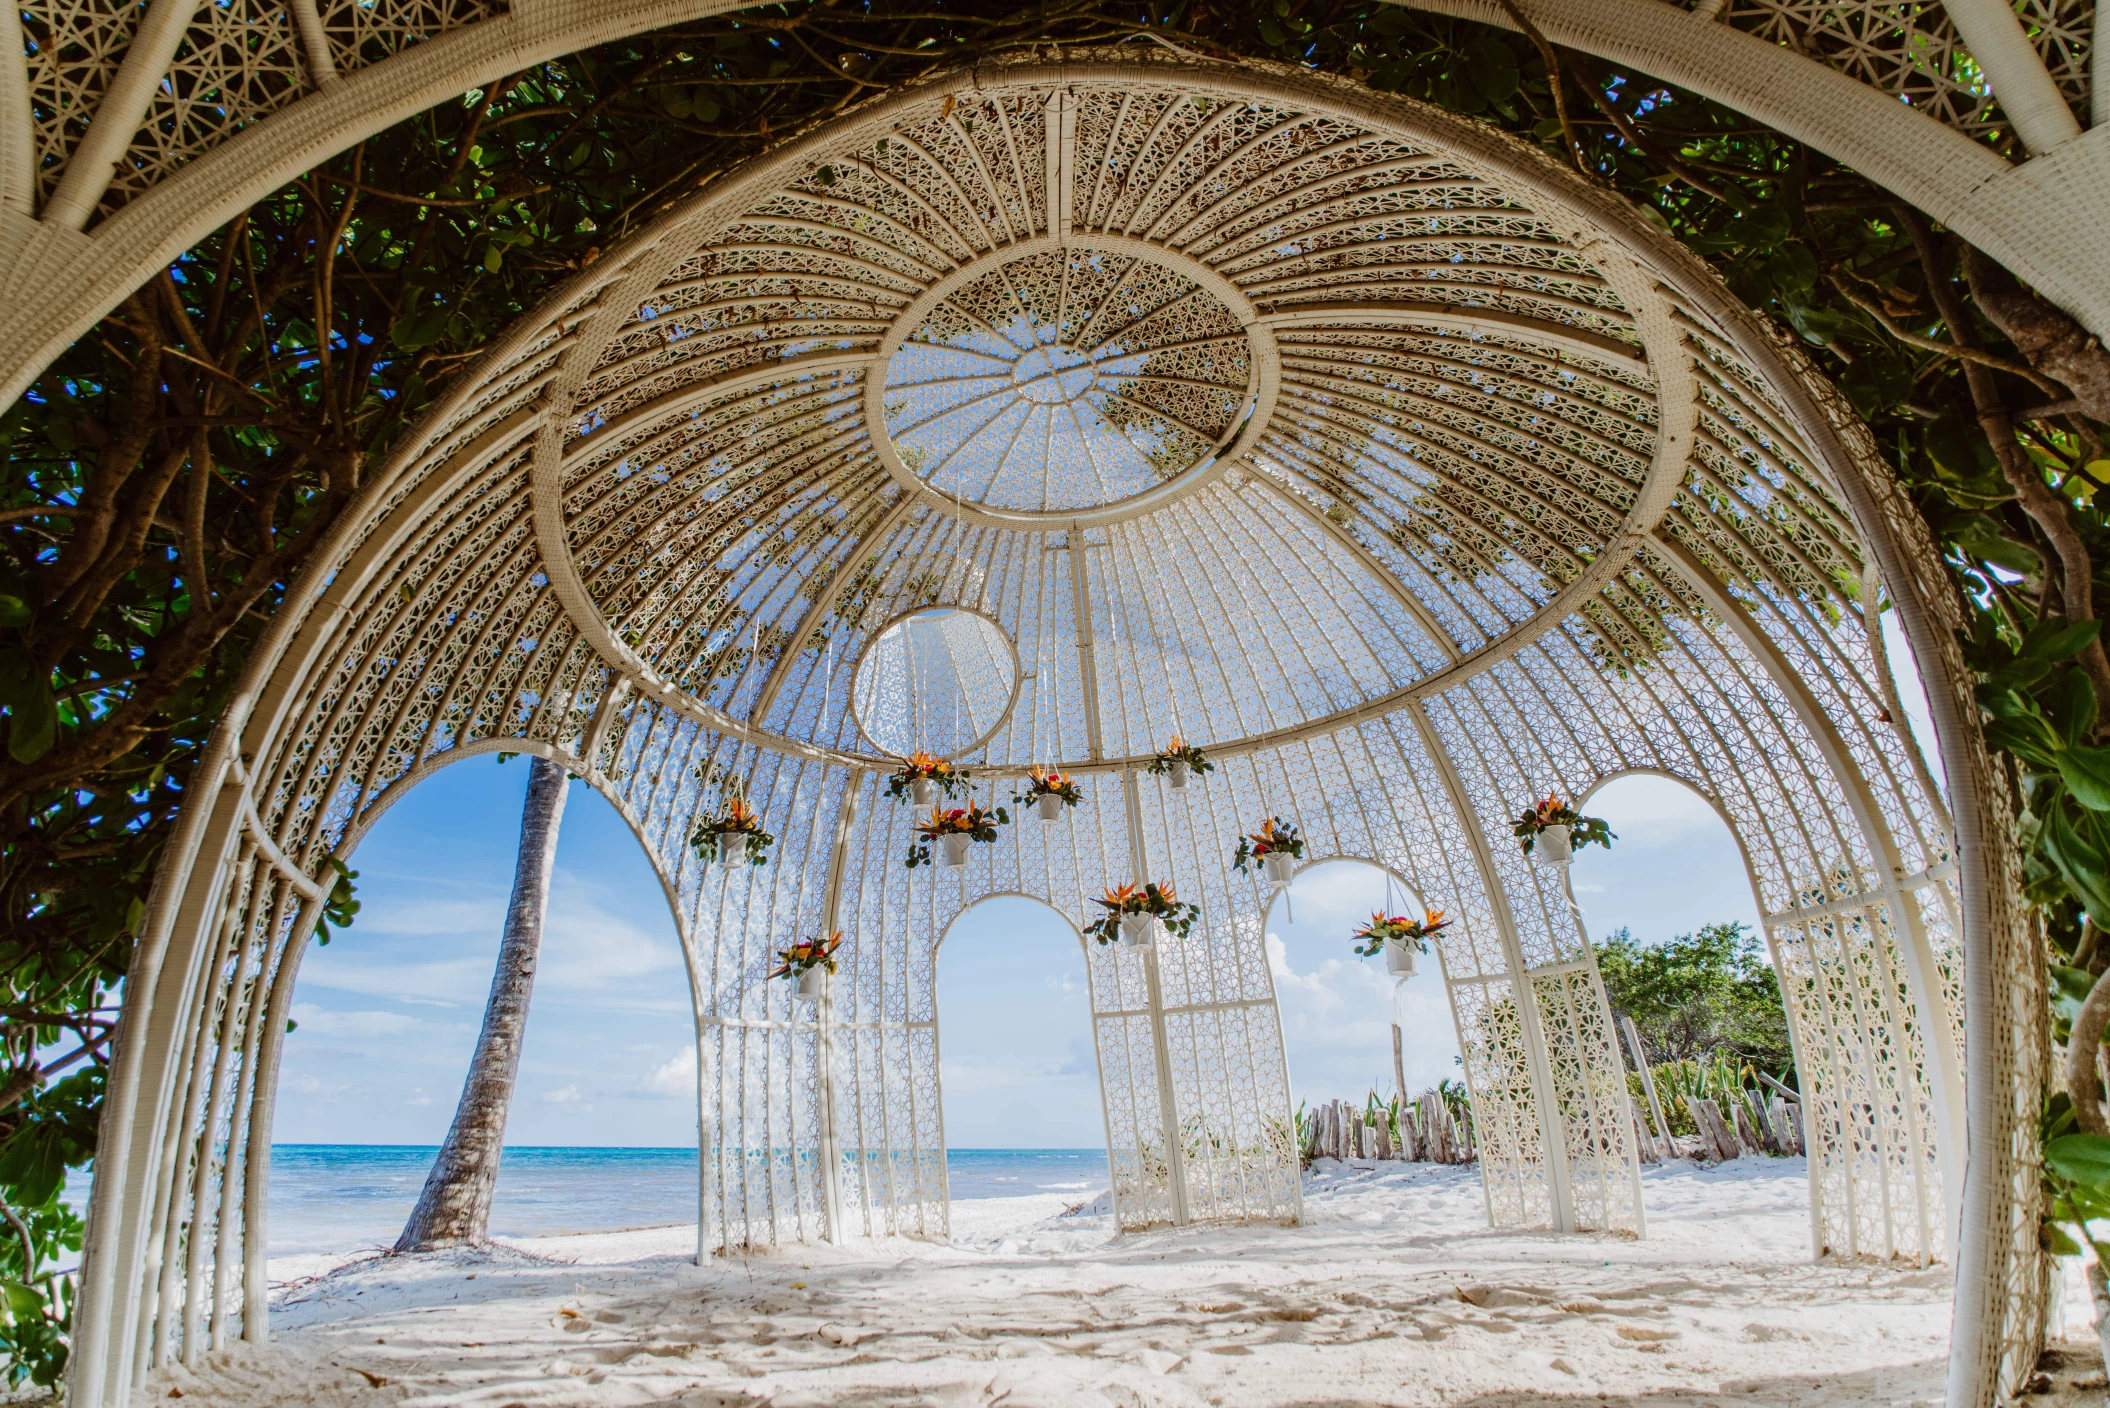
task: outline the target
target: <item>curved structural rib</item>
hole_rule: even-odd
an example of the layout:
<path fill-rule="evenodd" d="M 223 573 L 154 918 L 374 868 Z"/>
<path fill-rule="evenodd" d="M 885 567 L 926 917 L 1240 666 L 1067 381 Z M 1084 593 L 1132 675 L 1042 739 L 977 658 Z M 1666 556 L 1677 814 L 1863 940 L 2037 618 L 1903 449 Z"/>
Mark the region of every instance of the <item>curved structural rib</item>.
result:
<path fill-rule="evenodd" d="M 0 204 L 4 287 L 14 291 L 0 320 L 0 398 L 12 402 L 56 355 L 155 270 L 276 187 L 351 145 L 456 94 L 551 57 L 686 19 L 738 10 L 731 0 L 522 0 L 508 11 L 437 34 L 310 93 L 190 159 L 83 236 L 67 213 L 90 209 L 108 176 L 68 175 L 66 209 L 40 221 Z M 1944 221 L 2102 333 L 2110 334 L 2110 275 L 2092 234 L 2110 218 L 2110 177 L 2092 139 L 2065 142 L 2056 156 L 2012 168 L 1989 149 L 1890 97 L 1792 52 L 1655 0 L 1524 0 L 1526 9 L 1552 41 L 1618 61 L 1723 102 L 1848 164 Z M 1389 0 L 1491 24 L 1511 23 L 1496 0 Z M 2048 105 L 2021 108 L 2033 148 L 2057 123 Z M 2023 67 L 2029 56 L 2002 46 L 1994 74 Z M 113 140 L 90 125 L 95 158 Z M 2025 75 L 2006 86 L 2028 90 L 2038 85 Z M 152 14 L 183 8 L 164 0 Z"/>
<path fill-rule="evenodd" d="M 1296 1153 L 1259 886 L 1230 867 L 1229 842 L 1265 814 L 1293 818 L 1321 853 L 1369 857 L 1460 918 L 1442 949 L 1497 1224 L 1642 1230 L 1630 1117 L 1596 962 L 1559 878 L 1520 856 L 1506 825 L 1529 799 L 1640 767 L 1688 778 L 1736 817 L 1794 1009 L 1811 1126 L 1817 1250 L 1957 1260 L 2010 1294 L 1959 1306 L 1960 1384 L 2016 1377 L 2042 1324 L 2026 1148 L 2040 990 L 1999 1011 L 1970 1006 L 1971 1139 L 1966 1209 L 2009 1230 L 1951 1245 L 1943 1170 L 1955 1170 L 1958 992 L 2020 961 L 2015 879 L 1981 839 L 2005 814 L 1968 713 L 1945 569 L 1869 443 L 1804 361 L 1629 206 L 1485 126 L 1304 72 L 1122 52 L 948 74 L 792 141 L 653 222 L 519 324 L 386 465 L 260 648 L 199 776 L 216 803 L 182 817 L 134 972 L 81 1303 L 76 1398 L 105 1408 L 155 1365 L 240 1331 L 260 1339 L 258 1120 L 276 1063 L 268 1026 L 313 918 L 314 877 L 405 787 L 463 749 L 530 746 L 571 755 L 625 807 L 677 903 L 697 1005 L 706 1141 L 701 1236 L 720 1249 L 868 1233 L 942 1235 L 947 1223 L 932 963 L 946 925 L 987 894 L 1033 894 L 1081 926 L 1103 886 L 1156 878 L 1203 905 L 1203 921 L 1145 952 L 1092 945 L 1087 956 L 1118 1223 L 1297 1217 Z M 1077 773 L 1085 804 L 1012 826 L 958 869 L 903 868 L 913 820 L 860 729 L 850 682 L 887 624 L 936 606 L 994 625 L 1008 708 L 966 757 L 980 803 L 1004 803 L 1032 763 Z M 1869 684 L 1874 628 L 1840 592 L 1875 565 L 1937 687 L 1957 836 Z M 780 839 L 767 869 L 702 863 L 689 839 L 737 787 Z M 848 956 L 824 1006 L 800 1006 L 765 976 L 786 939 L 840 925 Z M 1138 766 L 1178 733 L 1210 750 L 1218 771 L 1182 790 Z M 926 743 L 908 695 L 890 719 Z M 1872 1001 L 1864 972 L 1899 976 Z"/>

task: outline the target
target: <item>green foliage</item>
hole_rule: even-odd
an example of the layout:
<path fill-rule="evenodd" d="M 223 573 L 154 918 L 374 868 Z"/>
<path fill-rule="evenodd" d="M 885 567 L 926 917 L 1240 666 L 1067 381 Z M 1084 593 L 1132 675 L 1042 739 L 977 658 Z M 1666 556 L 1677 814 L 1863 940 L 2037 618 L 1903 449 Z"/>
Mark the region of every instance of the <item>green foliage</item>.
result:
<path fill-rule="evenodd" d="M 0 1229 L 0 1356 L 9 1390 L 20 1389 L 26 1382 L 47 1389 L 56 1385 L 66 1366 L 73 1305 L 73 1280 L 58 1263 L 81 1248 L 86 1228 L 55 1189 L 41 1202 L 8 1209 Z"/>
<path fill-rule="evenodd" d="M 2110 1220 L 2110 1138 L 2086 1133 L 2060 1133 L 2048 1138 L 2044 1146 L 2043 1172 L 2049 1205 L 2044 1231 L 2050 1250 L 2060 1255 L 2079 1255 L 2081 1250 L 2076 1238 L 2093 1243 L 2099 1259 L 2109 1250 L 2092 1234 L 2089 1224 Z M 2053 1127 L 2071 1127 L 2070 1106 L 2053 1110 Z"/>
<path fill-rule="evenodd" d="M 1732 1070 L 1747 1062 L 1772 1072 L 1793 1064 L 1778 981 L 1763 945 L 1739 923 L 1706 925 L 1694 934 L 1680 935 L 1660 945 L 1642 945 L 1625 929 L 1617 930 L 1598 947 L 1599 968 L 1612 1008 L 1633 1020 L 1650 1063 L 1687 1062 L 1698 1071 L 1726 1060 Z"/>
<path fill-rule="evenodd" d="M 1980 698 L 2022 785 L 2028 885 L 2059 957 L 2081 953 L 2081 913 L 2110 914 L 2110 762 L 2095 735 L 2100 653 L 2070 596 L 2107 540 L 2090 465 L 2107 460 L 2096 424 L 2060 406 L 2067 393 L 2027 367 L 1974 303 L 1956 240 L 1856 174 L 1728 109 L 1576 53 L 1547 62 L 1527 36 L 1367 0 L 1242 0 L 1161 10 L 1066 3 L 1030 7 L 920 0 L 913 7 L 781 4 L 691 23 L 535 65 L 402 123 L 267 197 L 180 258 L 64 354 L 0 423 L 9 452 L 7 551 L 0 554 L 0 964 L 11 984 L 1 1043 L 0 1156 L 0 1197 L 34 1210 L 28 1191 L 90 1156 L 117 993 L 143 922 L 154 865 L 251 648 L 287 589 L 379 463 L 494 337 L 615 242 L 780 137 L 921 73 L 1009 53 L 1154 36 L 1187 50 L 1298 63 L 1470 114 L 1576 164 L 1708 259 L 1740 295 L 1793 331 L 1868 422 L 1944 551 L 1969 610 L 1966 655 L 1987 681 Z M 678 686 L 716 678 L 766 646 L 726 602 L 724 647 L 666 667 Z M 2040 476 L 2084 553 L 2077 578 L 2015 492 L 2016 474 Z M 821 634 L 765 648 L 817 650 L 869 608 L 878 580 L 868 572 L 841 596 Z M 338 870 L 324 923 L 351 922 L 351 873 Z M 1850 606 L 1840 583 L 1815 577 L 1797 588 Z M 1767 1052 L 1756 1028 L 1731 1024 L 1722 1040 Z M 1809 531 L 1776 501 L 1773 526 L 1793 541 Z M 1955 344 L 1982 350 L 1975 383 Z"/>
<path fill-rule="evenodd" d="M 94 1148 L 93 1112 L 99 1108 L 104 1085 L 104 1068 L 92 1065 L 30 1095 L 15 1107 L 7 1134 L 0 1142 L 0 1257 L 0 1350 L 8 1387 L 55 1385 L 66 1364 L 73 1292 L 69 1254 L 80 1250 L 85 1227 L 62 1200 L 67 1170 L 86 1164 Z"/>

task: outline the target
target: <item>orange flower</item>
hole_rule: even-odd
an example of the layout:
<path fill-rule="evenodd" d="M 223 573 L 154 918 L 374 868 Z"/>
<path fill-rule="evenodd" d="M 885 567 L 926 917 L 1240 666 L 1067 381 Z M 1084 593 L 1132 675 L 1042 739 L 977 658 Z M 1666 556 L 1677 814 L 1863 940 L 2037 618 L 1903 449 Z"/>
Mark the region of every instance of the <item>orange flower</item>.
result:
<path fill-rule="evenodd" d="M 1445 912 L 1440 910 L 1425 910 L 1422 926 L 1425 933 L 1432 933 L 1446 926 L 1449 922 L 1445 917 Z"/>
<path fill-rule="evenodd" d="M 1179 753 L 1184 751 L 1185 746 L 1183 737 L 1176 733 L 1172 737 L 1166 752 L 1171 753 Z"/>
<path fill-rule="evenodd" d="M 1134 899 L 1140 892 L 1138 884 L 1128 883 L 1117 888 L 1108 888 L 1103 898 L 1096 902 L 1116 912 L 1124 910 L 1130 900 Z"/>
<path fill-rule="evenodd" d="M 754 814 L 741 798 L 736 796 L 731 799 L 719 829 L 745 829 L 754 819 Z"/>

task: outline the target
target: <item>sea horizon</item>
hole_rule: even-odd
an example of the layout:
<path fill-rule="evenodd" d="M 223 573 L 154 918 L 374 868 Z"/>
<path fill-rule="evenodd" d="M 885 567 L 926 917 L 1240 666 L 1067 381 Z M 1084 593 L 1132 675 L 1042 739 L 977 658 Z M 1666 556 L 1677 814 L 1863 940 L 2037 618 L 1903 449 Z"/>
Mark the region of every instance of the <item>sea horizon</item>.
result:
<path fill-rule="evenodd" d="M 504 1146 L 491 1220 L 492 1234 L 511 1237 L 549 1236 L 695 1223 L 698 1203 L 697 1147 L 693 1145 L 508 1145 Z M 407 1219 L 427 1176 L 437 1144 L 274 1143 L 269 1198 L 268 1254 L 275 1256 L 391 1246 Z M 947 1149 L 950 1196 L 956 1201 L 1056 1194 L 1082 1203 L 1108 1186 L 1104 1148 L 1000 1148 L 963 1146 Z M 86 1186 L 69 1180 L 68 1201 L 85 1201 Z"/>

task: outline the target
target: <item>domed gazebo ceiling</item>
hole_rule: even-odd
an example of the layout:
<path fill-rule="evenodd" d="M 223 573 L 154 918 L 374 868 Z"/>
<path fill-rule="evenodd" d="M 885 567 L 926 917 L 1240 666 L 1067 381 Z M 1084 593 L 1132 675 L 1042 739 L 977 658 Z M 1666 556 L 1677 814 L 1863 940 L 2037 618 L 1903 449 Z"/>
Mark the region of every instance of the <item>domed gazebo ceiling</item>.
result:
<path fill-rule="evenodd" d="M 271 1097 L 299 960 L 333 873 L 388 802 L 454 758 L 523 747 L 558 758 L 616 802 L 653 859 L 683 939 L 699 1037 L 700 1230 L 726 1251 L 854 1230 L 944 1235 L 945 1183 L 933 968 L 942 934 L 985 895 L 1034 894 L 1078 922 L 1103 884 L 1173 879 L 1204 916 L 1151 951 L 1085 946 L 1118 1223 L 1295 1216 L 1298 1181 L 1262 889 L 1227 859 L 1235 830 L 1279 812 L 1323 855 L 1373 860 L 1456 918 L 1436 943 L 1472 1099 L 1491 1223 L 1643 1230 L 1622 1063 L 1571 893 L 1506 834 L 1519 804 L 1634 769 L 1681 776 L 1713 797 L 1743 845 L 1794 1028 L 1808 1124 L 1815 1248 L 1958 1259 L 1957 1402 L 2021 1380 L 2040 1342 L 2041 964 L 1998 831 L 2010 818 L 1977 733 L 1940 557 L 1844 405 L 1701 265 L 1630 207 L 1491 128 L 1313 74 L 1137 46 L 944 73 L 779 145 L 660 215 L 518 324 L 398 451 L 257 645 L 166 851 L 97 1160 L 127 1176 L 99 1180 L 75 1340 L 78 1400 L 115 1408 L 142 1364 L 264 1328 Z M 1687 56 L 1700 90 L 1825 147 L 2055 294 L 2100 314 L 2102 281 L 2070 233 L 2101 193 L 2061 100 L 2031 104 L 2013 53 L 1972 43 L 2037 158 L 2021 167 L 1782 47 L 1671 5 L 1537 6 L 1551 40 L 1601 54 Z M 497 13 L 450 37 L 320 85 L 81 238 L 78 231 L 161 78 L 157 46 L 132 43 L 28 248 L 37 316 L 19 319 L 14 366 L 190 237 L 375 115 L 403 111 L 406 64 L 437 102 L 586 32 L 605 6 Z M 1084 799 L 1069 815 L 1012 826 L 953 871 L 903 866 L 916 819 L 877 775 L 917 747 L 974 761 L 966 799 L 998 805 L 1031 761 L 1076 770 Z M 1875 616 L 1887 597 L 1929 666 L 1958 818 L 1905 735 Z M 848 934 L 834 1008 L 799 1009 L 770 974 L 787 935 Z M 738 789 L 776 835 L 767 867 L 706 864 L 690 840 Z M 1132 765 L 1179 732 L 1209 748 L 1215 775 L 1182 791 Z M 1970 1183 L 1965 1185 L 1961 1022 L 1967 976 L 1974 1016 Z"/>
<path fill-rule="evenodd" d="M 1017 647 L 1022 687 L 984 757 L 997 766 L 1142 756 L 1176 732 L 1232 747 L 1396 700 L 1505 653 L 1584 607 L 1596 659 L 1624 661 L 1660 642 L 1672 592 L 1645 580 L 1601 598 L 1688 479 L 1778 522 L 1824 527 L 1818 587 L 1859 570 L 1844 531 L 1754 382 L 1726 369 L 1700 387 L 1709 334 L 1580 212 L 1518 180 L 1536 158 L 1490 135 L 1478 151 L 1448 151 L 1243 85 L 1224 91 L 1125 85 L 1081 67 L 1067 83 L 885 99 L 825 139 L 738 178 L 629 271 L 580 334 L 606 342 L 574 393 L 575 420 L 537 480 L 561 490 L 564 547 L 550 569 L 598 618 L 585 629 L 640 676 L 701 705 L 705 722 L 848 754 L 875 751 L 849 705 L 849 673 L 878 628 L 939 602 L 986 614 Z M 1657 405 L 1667 367 L 1678 412 L 1666 438 Z M 1697 543 L 1708 556 L 1757 564 L 1747 546 Z"/>

